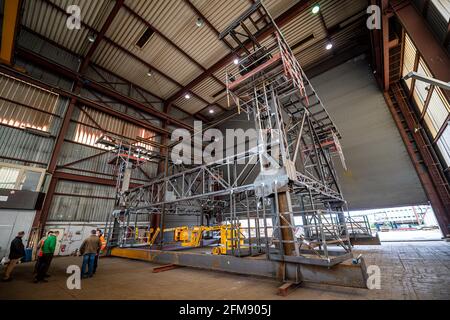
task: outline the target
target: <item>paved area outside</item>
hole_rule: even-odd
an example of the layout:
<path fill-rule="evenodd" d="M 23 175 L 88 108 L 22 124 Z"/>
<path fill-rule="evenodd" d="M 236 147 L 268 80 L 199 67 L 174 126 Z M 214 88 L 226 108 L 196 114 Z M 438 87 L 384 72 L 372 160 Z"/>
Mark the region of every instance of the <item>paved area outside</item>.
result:
<path fill-rule="evenodd" d="M 450 244 L 442 241 L 427 241 L 429 242 L 385 243 L 380 246 L 361 246 L 355 248 L 355 254 L 363 253 L 368 265 L 375 264 L 381 268 L 381 290 L 374 290 L 307 284 L 302 285 L 286 297 L 276 296 L 276 290 L 280 283 L 271 279 L 259 278 L 188 268 L 179 268 L 159 273 L 152 273 L 152 268 L 158 265 L 140 261 L 134 261 L 117 258 L 103 258 L 100 262 L 98 273 L 94 278 L 82 280 L 82 290 L 68 290 L 66 286 L 67 275 L 65 270 L 69 264 L 81 264 L 81 257 L 69 257 L 55 258 L 50 271 L 52 275 L 48 283 L 33 284 L 31 275 L 34 265 L 29 263 L 18 265 L 14 274 L 15 278 L 12 282 L 4 283 L 0 282 L 0 299 L 208 299 L 329 299 L 450 299 Z M 5 267 L 1 267 L 1 273 Z"/>
<path fill-rule="evenodd" d="M 381 241 L 420 241 L 437 240 L 441 240 L 442 234 L 438 228 L 433 230 L 418 230 L 398 231 L 378 232 L 379 237 Z"/>

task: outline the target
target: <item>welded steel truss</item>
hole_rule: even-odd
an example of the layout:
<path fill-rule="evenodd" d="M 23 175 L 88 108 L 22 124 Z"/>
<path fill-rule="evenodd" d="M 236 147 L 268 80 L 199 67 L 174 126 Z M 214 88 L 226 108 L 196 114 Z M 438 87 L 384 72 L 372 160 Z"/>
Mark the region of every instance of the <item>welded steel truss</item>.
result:
<path fill-rule="evenodd" d="M 266 254 L 268 259 L 293 263 L 331 266 L 352 257 L 351 248 L 344 215 L 345 201 L 340 190 L 332 159 L 333 155 L 337 154 L 345 168 L 345 162 L 339 142 L 340 134 L 274 21 L 262 3 L 258 1 L 219 36 L 235 47 L 236 61 L 227 68 L 225 72 L 228 98 L 237 105 L 239 113 L 245 113 L 250 121 L 254 122 L 257 134 L 256 147 L 213 162 L 187 169 L 173 163 L 167 163 L 166 175 L 144 186 L 127 191 L 123 194 L 126 207 L 116 210 L 129 218 L 121 220 L 127 222 L 126 229 L 130 228 L 129 221 L 137 221 L 137 215 L 157 215 L 161 216 L 159 228 L 164 229 L 164 217 L 170 215 L 187 215 L 208 216 L 209 223 L 225 223 L 235 226 L 240 225 L 246 235 L 244 245 L 232 248 L 231 254 L 239 256 Z M 264 42 L 256 42 L 256 34 L 263 32 L 268 28 L 275 30 Z M 118 245 L 132 245 L 136 242 L 123 241 L 120 228 L 116 228 L 118 233 L 112 236 Z M 164 249 L 164 238 L 160 236 L 159 246 Z"/>

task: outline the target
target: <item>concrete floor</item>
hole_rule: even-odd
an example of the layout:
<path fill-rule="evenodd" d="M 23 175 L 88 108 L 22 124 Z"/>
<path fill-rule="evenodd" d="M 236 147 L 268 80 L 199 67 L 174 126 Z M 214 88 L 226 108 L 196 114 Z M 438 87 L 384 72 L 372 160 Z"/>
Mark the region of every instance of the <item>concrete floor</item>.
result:
<path fill-rule="evenodd" d="M 65 272 L 68 265 L 81 263 L 81 257 L 62 257 L 54 259 L 50 272 L 52 276 L 47 283 L 33 284 L 31 275 L 34 264 L 27 263 L 16 266 L 14 275 L 15 279 L 11 282 L 5 283 L 0 282 L 0 299 L 208 299 L 262 299 L 427 299 L 450 299 L 450 244 L 442 241 L 427 241 L 429 242 L 385 243 L 380 246 L 363 246 L 355 247 L 355 254 L 363 253 L 368 265 L 377 264 L 381 270 L 381 290 L 374 290 L 307 284 L 302 285 L 285 298 L 275 294 L 280 283 L 271 279 L 250 277 L 188 268 L 180 268 L 159 273 L 152 273 L 152 268 L 158 265 L 140 261 L 134 261 L 117 258 L 101 258 L 98 274 L 94 278 L 82 280 L 82 290 L 68 290 L 66 286 L 67 276 Z"/>

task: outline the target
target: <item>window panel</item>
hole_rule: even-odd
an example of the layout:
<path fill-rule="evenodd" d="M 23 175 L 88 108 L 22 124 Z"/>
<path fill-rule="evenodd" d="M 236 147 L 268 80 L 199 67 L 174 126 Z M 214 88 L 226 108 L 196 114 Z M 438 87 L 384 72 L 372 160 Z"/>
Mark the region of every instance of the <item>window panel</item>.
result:
<path fill-rule="evenodd" d="M 450 127 L 448 126 L 447 126 L 439 140 L 437 142 L 438 147 L 441 152 L 442 156 L 443 156 L 446 163 L 447 167 L 450 167 Z"/>
<path fill-rule="evenodd" d="M 37 172 L 28 170 L 26 170 L 23 175 L 22 181 L 20 186 L 19 187 L 20 190 L 35 191 L 37 191 L 42 174 L 41 172 Z"/>
<path fill-rule="evenodd" d="M 16 183 L 18 178 L 20 174 L 20 169 L 7 167 L 0 167 L 0 189 L 15 189 Z"/>
<path fill-rule="evenodd" d="M 24 190 L 33 191 L 37 191 L 40 189 L 42 177 L 43 177 L 45 173 L 45 169 L 39 169 L 37 168 L 29 169 L 30 167 L 21 166 L 10 164 L 5 164 L 1 163 L 0 166 L 0 189 Z"/>
<path fill-rule="evenodd" d="M 414 64 L 417 51 L 410 38 L 407 33 L 406 35 L 405 33 L 405 41 L 404 54 L 403 65 L 402 76 L 404 76 L 410 72 L 415 71 L 414 68 Z M 406 81 L 406 83 L 409 89 L 411 89 L 412 78 L 411 80 L 411 78 Z"/>
<path fill-rule="evenodd" d="M 431 96 L 431 98 L 428 106 L 427 113 L 430 119 L 433 126 L 434 127 L 432 131 L 439 131 L 439 130 L 445 122 L 449 113 L 450 107 L 449 103 L 445 98 L 443 94 L 441 88 L 435 87 Z"/>
<path fill-rule="evenodd" d="M 415 83 L 413 96 L 415 101 L 418 106 L 420 111 L 423 111 L 424 104 L 426 100 L 430 86 L 428 83 L 418 80 L 416 80 Z M 431 74 L 429 70 L 422 59 L 420 57 L 417 72 L 422 75 L 431 76 Z"/>

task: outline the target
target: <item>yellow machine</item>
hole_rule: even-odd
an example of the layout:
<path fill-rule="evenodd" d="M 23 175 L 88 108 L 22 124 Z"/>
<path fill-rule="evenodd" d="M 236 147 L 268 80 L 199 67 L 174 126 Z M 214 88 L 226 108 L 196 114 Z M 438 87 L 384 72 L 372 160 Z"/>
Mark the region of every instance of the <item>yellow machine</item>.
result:
<path fill-rule="evenodd" d="M 244 244 L 244 236 L 240 230 L 240 224 L 237 228 L 233 228 L 229 225 L 221 225 L 220 228 L 220 245 L 212 249 L 212 254 L 219 255 L 226 255 L 228 250 L 238 248 L 238 244 L 242 248 Z"/>
<path fill-rule="evenodd" d="M 194 226 L 190 228 L 186 226 L 175 228 L 174 233 L 174 241 L 181 241 L 181 245 L 187 247 L 199 247 L 203 236 L 203 232 L 212 231 L 219 231 L 221 226 L 211 226 L 213 227 L 205 226 Z"/>
<path fill-rule="evenodd" d="M 203 236 L 203 232 L 214 231 L 220 231 L 220 244 L 212 249 L 212 254 L 219 255 L 223 254 L 227 254 L 227 250 L 234 249 L 238 247 L 238 245 L 242 247 L 244 244 L 244 236 L 240 230 L 240 224 L 237 228 L 233 228 L 230 224 L 225 224 L 220 226 L 194 226 L 190 228 L 187 226 L 178 227 L 174 229 L 174 241 L 180 241 L 182 246 L 187 247 L 199 247 Z"/>
<path fill-rule="evenodd" d="M 146 231 L 145 230 L 145 234 L 144 238 L 148 239 L 147 240 L 147 244 L 151 246 L 152 245 L 153 245 L 157 237 L 160 232 L 160 228 L 159 227 L 155 229 L 154 228 L 150 228 L 150 230 Z M 136 228 L 136 234 L 135 238 L 136 240 L 139 239 L 139 229 Z"/>

